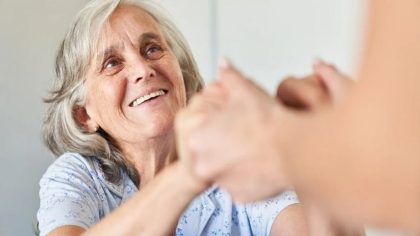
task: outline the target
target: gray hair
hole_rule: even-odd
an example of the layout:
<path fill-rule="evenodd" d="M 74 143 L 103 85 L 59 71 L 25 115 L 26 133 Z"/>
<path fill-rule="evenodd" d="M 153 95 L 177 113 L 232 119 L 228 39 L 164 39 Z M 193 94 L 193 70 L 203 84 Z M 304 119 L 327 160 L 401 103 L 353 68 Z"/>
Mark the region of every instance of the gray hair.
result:
<path fill-rule="evenodd" d="M 84 107 L 86 98 L 86 90 L 84 83 L 87 71 L 94 56 L 100 33 L 117 7 L 122 4 L 131 5 L 141 8 L 156 20 L 167 42 L 178 60 L 183 76 L 188 99 L 202 88 L 203 82 L 194 59 L 185 38 L 168 17 L 165 11 L 154 3 L 143 0 L 92 0 L 77 15 L 60 46 L 56 59 L 56 77 L 48 97 L 44 99 L 49 105 L 43 125 L 43 137 L 46 144 L 53 153 L 58 156 L 66 152 L 76 152 L 86 157 L 94 157 L 98 159 L 107 180 L 117 184 L 121 178 L 121 169 L 126 170 L 131 179 L 138 185 L 140 180 L 139 175 L 132 165 L 123 156 L 121 151 L 108 135 L 102 130 L 96 133 L 89 133 L 75 120 L 74 109 L 78 106 Z"/>

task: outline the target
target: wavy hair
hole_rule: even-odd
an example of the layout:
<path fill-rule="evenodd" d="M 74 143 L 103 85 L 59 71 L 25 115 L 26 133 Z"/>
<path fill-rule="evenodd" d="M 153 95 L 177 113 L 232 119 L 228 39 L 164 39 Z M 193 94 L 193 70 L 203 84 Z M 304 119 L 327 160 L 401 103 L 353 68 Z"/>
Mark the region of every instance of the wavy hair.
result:
<path fill-rule="evenodd" d="M 97 158 L 107 180 L 113 183 L 118 183 L 121 179 L 121 169 L 125 170 L 136 185 L 139 185 L 140 177 L 133 165 L 126 160 L 121 151 L 102 129 L 95 133 L 88 133 L 76 120 L 74 116 L 74 107 L 85 107 L 86 91 L 84 84 L 90 63 L 95 56 L 95 52 L 101 31 L 108 22 L 110 17 L 117 8 L 121 4 L 131 5 L 141 8 L 156 20 L 168 44 L 173 51 L 179 63 L 183 76 L 188 99 L 202 88 L 203 82 L 188 44 L 181 33 L 162 8 L 152 2 L 145 0 L 92 0 L 75 17 L 60 46 L 57 54 L 55 66 L 56 76 L 48 96 L 44 101 L 49 104 L 43 124 L 43 137 L 46 144 L 53 153 L 58 156 L 66 152 L 76 152 L 88 158 Z"/>

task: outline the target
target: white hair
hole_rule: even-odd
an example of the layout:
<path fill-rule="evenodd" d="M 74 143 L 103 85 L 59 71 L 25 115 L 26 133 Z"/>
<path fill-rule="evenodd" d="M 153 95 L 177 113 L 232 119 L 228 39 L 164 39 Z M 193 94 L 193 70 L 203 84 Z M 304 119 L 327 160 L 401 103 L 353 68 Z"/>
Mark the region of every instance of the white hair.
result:
<path fill-rule="evenodd" d="M 74 116 L 74 109 L 78 106 L 85 107 L 86 89 L 84 85 L 85 77 L 95 53 L 101 31 L 119 5 L 131 5 L 141 8 L 156 20 L 168 44 L 173 51 L 179 63 L 183 76 L 188 99 L 202 88 L 203 82 L 190 49 L 183 35 L 169 18 L 164 10 L 155 3 L 144 0 L 92 0 L 76 16 L 62 42 L 56 58 L 56 77 L 49 95 L 45 100 L 49 105 L 43 125 L 43 137 L 46 144 L 53 153 L 58 156 L 66 152 L 77 152 L 89 158 L 93 157 L 97 158 L 107 179 L 112 182 L 117 183 L 121 178 L 120 169 L 126 170 L 133 181 L 139 185 L 139 175 L 132 165 L 124 158 L 121 152 L 109 136 L 101 129 L 96 133 L 88 133 L 76 120 Z"/>

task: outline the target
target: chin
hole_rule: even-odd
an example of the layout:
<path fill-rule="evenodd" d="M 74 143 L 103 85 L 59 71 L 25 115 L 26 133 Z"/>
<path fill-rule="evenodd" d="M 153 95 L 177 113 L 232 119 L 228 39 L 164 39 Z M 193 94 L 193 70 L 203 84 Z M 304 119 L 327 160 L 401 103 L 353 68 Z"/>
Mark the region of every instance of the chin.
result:
<path fill-rule="evenodd" d="M 153 138 L 164 137 L 173 134 L 174 130 L 174 126 L 173 119 L 172 121 L 164 122 L 157 122 L 151 125 L 149 124 L 148 128 L 144 130 L 148 137 Z"/>

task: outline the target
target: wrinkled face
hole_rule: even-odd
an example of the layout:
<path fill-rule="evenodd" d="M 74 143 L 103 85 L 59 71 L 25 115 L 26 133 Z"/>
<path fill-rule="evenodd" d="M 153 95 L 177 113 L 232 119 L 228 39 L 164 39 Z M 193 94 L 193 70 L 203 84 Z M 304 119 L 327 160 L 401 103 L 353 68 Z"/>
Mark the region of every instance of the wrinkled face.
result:
<path fill-rule="evenodd" d="M 186 95 L 184 83 L 180 67 L 177 59 L 164 38 L 156 21 L 142 9 L 132 6 L 118 6 L 110 18 L 110 24 L 103 32 L 100 38 L 98 55 L 93 61 L 86 80 L 87 95 L 86 110 L 89 119 L 88 126 L 98 125 L 110 135 L 119 145 L 134 144 L 161 137 L 172 131 L 175 114 L 178 110 L 186 105 Z M 95 127 L 88 127 L 91 131 Z"/>

